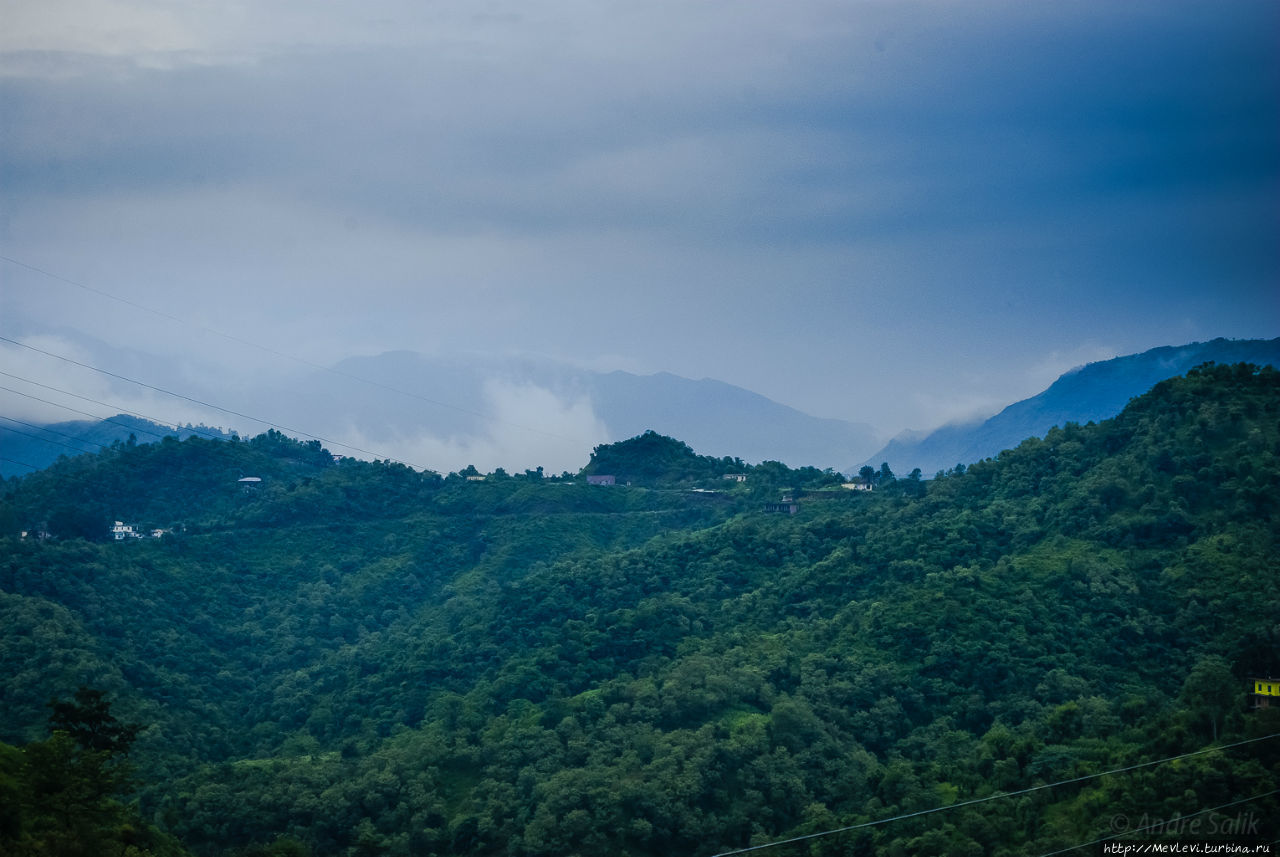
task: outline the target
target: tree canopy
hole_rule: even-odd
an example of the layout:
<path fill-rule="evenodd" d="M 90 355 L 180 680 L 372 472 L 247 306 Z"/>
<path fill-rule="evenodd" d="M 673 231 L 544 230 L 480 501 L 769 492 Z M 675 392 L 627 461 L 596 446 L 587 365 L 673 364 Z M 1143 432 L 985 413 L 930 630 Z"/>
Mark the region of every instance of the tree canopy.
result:
<path fill-rule="evenodd" d="M 1112 421 L 1063 427 L 930 481 L 878 472 L 875 492 L 801 492 L 796 516 L 764 515 L 757 492 L 825 484 L 839 476 L 775 463 L 731 468 L 749 481 L 714 495 L 686 490 L 732 469 L 658 434 L 596 449 L 586 469 L 634 481 L 610 490 L 525 476 L 466 482 L 391 464 L 341 460 L 282 436 L 227 444 L 193 440 L 108 449 L 3 484 L 0 522 L 44 521 L 59 504 L 92 503 L 105 517 L 176 528 L 166 537 L 111 543 L 62 531 L 45 540 L 4 535 L 0 555 L 0 663 L 0 833 L 35 854 L 46 840 L 40 769 L 73 782 L 96 757 L 104 775 L 134 770 L 102 793 L 96 829 L 143 831 L 128 806 L 202 857 L 284 854 L 700 855 L 945 806 L 957 808 L 793 846 L 790 853 L 1017 854 L 1052 852 L 1118 832 L 1108 819 L 1165 819 L 1236 801 L 1265 821 L 1259 837 L 1275 839 L 1280 775 L 1280 708 L 1250 711 L 1244 695 L 1249 675 L 1279 675 L 1280 375 L 1268 368 L 1211 365 L 1159 385 Z M 1078 778 L 1203 749 L 1215 743 L 1239 745 L 1097 779 Z M 968 806 L 965 801 L 1076 778 L 1073 784 Z M 177 846 L 156 831 L 141 845 L 157 855 Z M 242 472 L 263 479 L 251 494 L 235 484 Z"/>

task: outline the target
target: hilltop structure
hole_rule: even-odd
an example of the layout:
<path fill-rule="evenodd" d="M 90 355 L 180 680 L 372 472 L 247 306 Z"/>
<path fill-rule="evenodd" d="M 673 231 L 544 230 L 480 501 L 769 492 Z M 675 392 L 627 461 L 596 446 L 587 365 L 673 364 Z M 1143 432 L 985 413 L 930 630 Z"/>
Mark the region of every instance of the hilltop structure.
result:
<path fill-rule="evenodd" d="M 1269 678 L 1251 678 L 1252 689 L 1250 695 L 1250 707 L 1254 709 L 1269 708 L 1274 702 L 1280 706 L 1280 678 Z"/>

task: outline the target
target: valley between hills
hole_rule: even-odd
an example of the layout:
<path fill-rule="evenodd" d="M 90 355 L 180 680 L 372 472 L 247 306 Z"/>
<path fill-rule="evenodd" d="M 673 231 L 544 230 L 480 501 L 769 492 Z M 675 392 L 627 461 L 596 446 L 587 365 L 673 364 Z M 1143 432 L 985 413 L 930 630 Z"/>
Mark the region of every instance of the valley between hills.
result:
<path fill-rule="evenodd" d="M 1280 373 L 1269 367 L 1209 364 L 1157 384 L 1111 420 L 1059 426 L 997 455 L 926 477 L 882 467 L 851 481 L 827 469 L 709 456 L 656 431 L 595 448 L 578 474 L 420 472 L 396 463 L 356 461 L 272 431 L 251 439 L 121 442 L 0 483 L 0 846 L 2 853 L 246 857 L 318 855 L 712 855 L 818 833 L 763 854 L 1012 855 L 1096 852 L 1098 840 L 1267 844 L 1280 836 L 1280 709 L 1252 680 L 1280 674 Z M 116 520 L 147 537 L 113 539 Z"/>

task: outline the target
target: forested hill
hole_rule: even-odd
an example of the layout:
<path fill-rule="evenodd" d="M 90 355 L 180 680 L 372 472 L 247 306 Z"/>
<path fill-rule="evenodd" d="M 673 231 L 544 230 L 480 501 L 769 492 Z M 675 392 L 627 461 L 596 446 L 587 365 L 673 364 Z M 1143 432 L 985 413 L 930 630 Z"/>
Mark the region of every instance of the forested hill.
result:
<path fill-rule="evenodd" d="M 49 466 L 61 456 L 74 456 L 89 452 L 95 452 L 116 442 L 125 443 L 132 437 L 134 443 L 150 443 L 169 436 L 181 441 L 193 436 L 229 440 L 232 434 L 222 430 L 202 425 L 169 426 L 126 414 L 118 414 L 113 417 L 100 420 L 84 420 L 35 425 L 4 416 L 0 422 L 0 478 L 21 475 Z"/>
<path fill-rule="evenodd" d="M 686 451 L 663 442 L 664 460 L 647 468 L 639 446 L 596 450 L 596 466 L 621 461 L 653 482 L 612 488 L 491 473 L 483 482 L 330 458 L 323 450 L 272 435 L 245 442 L 184 441 L 109 450 L 4 484 L 3 533 L 42 517 L 77 524 L 80 507 L 175 531 L 161 538 L 102 543 L 63 534 L 0 542 L 0 738 L 27 751 L 0 747 L 0 792 L 14 797 L 0 827 L 0 852 L 57 841 L 60 821 L 41 800 L 33 759 L 54 765 L 43 702 L 86 685 L 104 690 L 122 719 L 144 724 L 131 754 L 142 789 L 133 831 L 163 827 L 198 855 L 702 855 L 1082 777 L 1080 781 L 779 848 L 773 854 L 1043 854 L 1212 807 L 1254 823 L 1231 841 L 1269 842 L 1279 837 L 1280 740 L 1280 708 L 1248 711 L 1245 678 L 1280 673 L 1277 508 L 1280 504 L 1280 374 L 1245 366 L 1207 366 L 1163 383 L 1103 424 L 1066 427 L 928 483 L 882 474 L 875 492 L 809 492 L 795 516 L 765 514 L 763 501 L 800 474 L 763 468 L 718 494 L 669 477 Z M 1098 778 L 1089 775 L 1199 750 L 1217 742 L 1241 745 Z M 142 845 L 156 855 L 174 847 L 156 833 Z"/>
<path fill-rule="evenodd" d="M 1030 436 L 1041 436 L 1051 427 L 1073 421 L 1083 423 L 1111 418 L 1120 412 L 1131 398 L 1140 395 L 1162 380 L 1179 375 L 1206 362 L 1233 364 L 1243 362 L 1280 367 L 1280 338 L 1268 340 L 1217 340 L 1156 348 L 1144 352 L 1091 363 L 1066 373 L 1040 394 L 1015 403 L 981 423 L 945 425 L 922 436 L 896 438 L 866 461 L 874 467 L 886 461 L 896 470 L 919 467 L 927 474 L 990 457 Z"/>

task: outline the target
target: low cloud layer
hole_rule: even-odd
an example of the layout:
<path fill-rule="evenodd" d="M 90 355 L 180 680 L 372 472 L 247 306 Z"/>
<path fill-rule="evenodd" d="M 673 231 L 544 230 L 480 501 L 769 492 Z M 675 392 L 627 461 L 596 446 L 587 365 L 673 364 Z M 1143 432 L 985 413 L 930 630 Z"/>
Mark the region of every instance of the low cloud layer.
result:
<path fill-rule="evenodd" d="M 482 430 L 474 434 L 439 437 L 424 433 L 408 436 L 397 434 L 386 436 L 369 432 L 353 424 L 340 433 L 343 440 L 366 449 L 371 449 L 417 467 L 444 473 L 461 470 L 470 463 L 486 474 L 500 467 L 513 473 L 542 466 L 547 473 L 575 472 L 585 464 L 592 448 L 609 440 L 607 428 L 594 412 L 588 398 L 567 399 L 547 389 L 531 384 L 516 384 L 491 378 L 483 387 L 483 397 L 489 418 L 484 421 Z"/>
<path fill-rule="evenodd" d="M 91 365 L 97 359 L 94 353 L 72 341 L 57 336 L 29 336 L 19 341 L 41 351 L 5 343 L 0 343 L 0 400 L 0 413 L 18 420 L 39 424 L 109 418 L 120 413 L 135 415 L 166 425 L 203 424 L 216 426 L 228 424 L 228 416 L 211 409 L 105 375 L 65 361 L 56 360 L 40 352 L 49 352 Z"/>
<path fill-rule="evenodd" d="M 569 362 L 721 378 L 820 416 L 872 420 L 887 434 L 1038 392 L 1030 371 L 1103 342 L 1120 354 L 1203 338 L 1275 336 L 1280 181 L 1280 89 L 1273 58 L 1280 8 L 1268 0 L 1231 3 L 856 3 L 485 3 L 266 4 L 136 0 L 8 1 L 0 34 L 0 253 L 55 276 L 0 260 L 0 332 L 9 337 L 71 333 L 209 368 L 230 394 L 245 372 L 286 373 L 284 353 L 318 363 L 399 348 L 433 353 L 544 354 Z"/>
<path fill-rule="evenodd" d="M 103 363 L 108 355 L 70 339 L 52 336 L 33 336 L 19 340 L 21 346 L 0 342 L 0 411 L 11 431 L 30 431 L 12 420 L 35 424 L 104 419 L 124 412 L 169 426 L 205 425 L 252 436 L 274 427 L 305 439 L 319 438 L 336 454 L 365 458 L 388 458 L 446 474 L 473 464 L 488 473 L 499 466 L 512 472 L 542 466 L 548 472 L 575 471 L 585 464 L 592 448 L 611 439 L 603 421 L 596 415 L 589 397 L 492 374 L 481 381 L 477 391 L 452 391 L 457 401 L 475 401 L 475 417 L 464 429 L 438 434 L 381 424 L 377 412 L 352 413 L 345 401 L 325 401 L 312 387 L 305 399 L 270 403 L 244 395 L 248 390 L 218 389 L 217 385 L 183 385 L 181 366 L 159 388 L 177 392 L 178 388 L 211 408 L 68 362 L 73 361 L 91 366 Z M 419 403 L 420 424 L 431 424 L 432 406 Z M 135 372 L 159 382 L 157 374 L 137 365 Z M 149 362 L 145 356 L 125 354 L 139 363 Z M 395 395 L 372 388 L 380 397 Z"/>

